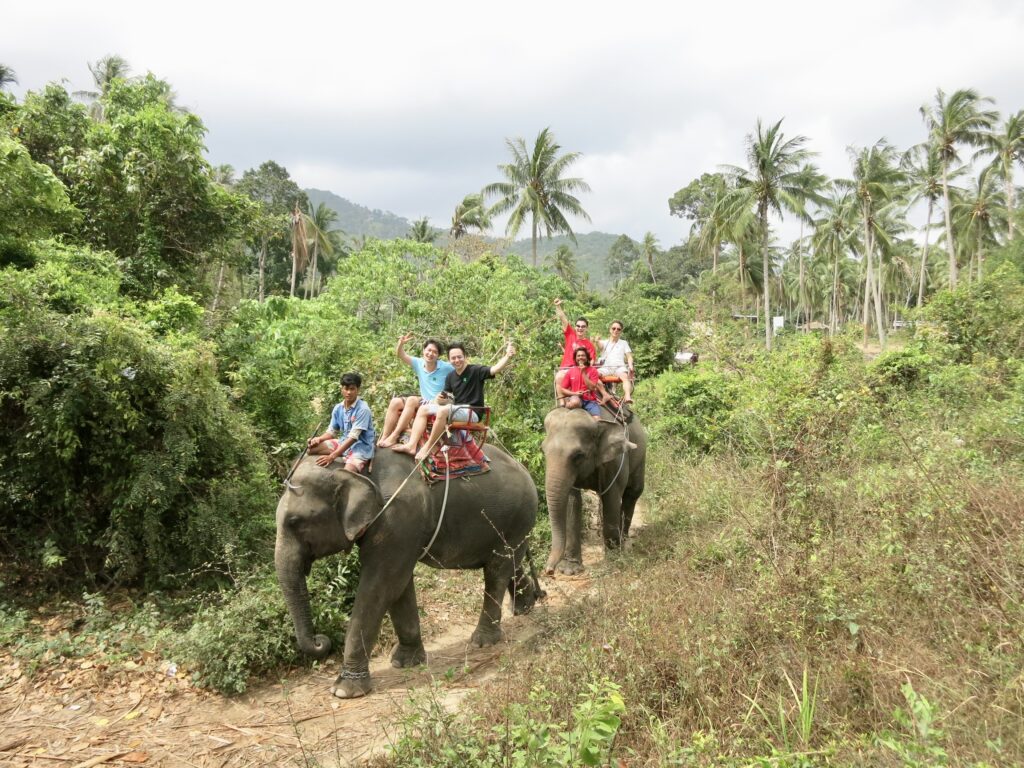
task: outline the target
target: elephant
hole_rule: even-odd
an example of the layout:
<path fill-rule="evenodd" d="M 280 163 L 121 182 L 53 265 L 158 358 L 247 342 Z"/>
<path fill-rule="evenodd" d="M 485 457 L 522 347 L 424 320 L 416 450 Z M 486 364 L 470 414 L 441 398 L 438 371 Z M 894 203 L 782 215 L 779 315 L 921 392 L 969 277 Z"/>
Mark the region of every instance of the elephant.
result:
<path fill-rule="evenodd" d="M 542 444 L 545 461 L 545 490 L 551 525 L 552 539 L 551 552 L 545 567 L 545 573 L 576 574 L 582 572 L 582 516 L 581 489 L 593 490 L 600 494 L 603 536 L 606 549 L 618 548 L 628 534 L 636 503 L 644 488 L 647 437 L 643 425 L 633 416 L 624 424 L 603 408 L 600 422 L 583 410 L 558 407 L 547 413 L 544 423 L 546 435 Z"/>
<path fill-rule="evenodd" d="M 544 594 L 529 564 L 526 540 L 534 525 L 538 504 L 537 489 L 525 468 L 498 447 L 488 445 L 490 472 L 428 485 L 414 468 L 412 456 L 381 450 L 373 460 L 372 471 L 366 477 L 344 469 L 337 462 L 326 468 L 317 466 L 312 456 L 300 460 L 277 507 L 275 561 L 279 584 L 292 619 L 299 649 L 321 660 L 332 650 L 329 638 L 313 632 L 307 580 L 313 560 L 349 550 L 358 542 L 361 574 L 346 634 L 342 670 L 330 690 L 338 698 L 354 698 L 372 691 L 368 656 L 375 645 L 385 610 L 390 614 L 398 640 L 390 661 L 398 669 L 426 663 L 412 573 L 417 562 L 445 569 L 484 569 L 484 600 L 479 622 L 469 641 L 478 648 L 501 641 L 502 600 L 507 589 L 512 595 L 515 614 L 527 612 Z"/>

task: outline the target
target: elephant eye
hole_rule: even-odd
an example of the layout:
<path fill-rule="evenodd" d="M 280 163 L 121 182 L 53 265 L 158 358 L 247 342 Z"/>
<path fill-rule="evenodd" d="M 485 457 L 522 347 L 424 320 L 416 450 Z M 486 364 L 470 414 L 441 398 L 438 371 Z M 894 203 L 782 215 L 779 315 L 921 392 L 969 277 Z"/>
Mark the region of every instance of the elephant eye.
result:
<path fill-rule="evenodd" d="M 582 449 L 575 449 L 571 454 L 571 460 L 574 462 L 578 462 L 582 461 L 586 454 Z"/>

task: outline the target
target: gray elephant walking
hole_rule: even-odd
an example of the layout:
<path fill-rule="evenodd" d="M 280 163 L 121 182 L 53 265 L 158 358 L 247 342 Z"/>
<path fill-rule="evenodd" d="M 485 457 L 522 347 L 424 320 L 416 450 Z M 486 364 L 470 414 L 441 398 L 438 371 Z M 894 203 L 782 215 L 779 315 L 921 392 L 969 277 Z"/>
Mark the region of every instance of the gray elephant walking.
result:
<path fill-rule="evenodd" d="M 429 486 L 419 477 L 412 477 L 383 512 L 379 513 L 414 467 L 412 457 L 390 451 L 379 452 L 369 478 L 346 471 L 339 466 L 320 468 L 311 457 L 301 461 L 278 505 L 275 561 L 279 582 L 293 621 L 300 650 L 323 659 L 332 647 L 326 635 L 314 635 L 306 579 L 314 560 L 351 549 L 358 542 L 361 574 L 345 642 L 342 670 L 331 690 L 339 698 L 361 697 L 370 691 L 369 660 L 385 611 L 390 614 L 399 642 L 390 658 L 394 667 L 407 667 L 426 663 L 413 580 L 416 561 L 447 569 L 483 569 L 485 590 L 482 612 L 470 642 L 479 647 L 496 643 L 503 637 L 500 627 L 504 592 L 512 592 L 515 613 L 526 612 L 543 593 L 527 567 L 527 537 L 534 524 L 538 500 L 536 488 L 526 469 L 496 446 L 487 446 L 491 472 L 451 481 L 442 519 L 443 482 Z"/>
<path fill-rule="evenodd" d="M 618 548 L 629 532 L 636 502 L 643 492 L 647 441 L 645 430 L 635 416 L 625 425 L 615 420 L 607 410 L 602 410 L 602 420 L 597 421 L 581 409 L 554 408 L 545 418 L 545 438 L 542 445 L 546 465 L 545 486 L 552 533 L 552 547 L 545 569 L 549 573 L 575 574 L 582 571 L 582 516 L 581 489 L 593 490 L 600 494 L 603 536 L 606 549 Z"/>

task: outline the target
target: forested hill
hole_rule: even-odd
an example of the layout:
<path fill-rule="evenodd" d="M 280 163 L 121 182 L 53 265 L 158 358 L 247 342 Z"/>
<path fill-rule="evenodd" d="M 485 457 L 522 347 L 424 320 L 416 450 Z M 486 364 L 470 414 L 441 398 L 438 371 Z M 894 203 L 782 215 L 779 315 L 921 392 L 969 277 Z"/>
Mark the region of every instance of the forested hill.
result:
<path fill-rule="evenodd" d="M 612 287 L 613 282 L 607 271 L 607 259 L 612 246 L 619 236 L 602 232 L 576 233 L 576 244 L 567 236 L 561 235 L 550 238 L 542 238 L 538 240 L 538 265 L 543 265 L 545 258 L 563 245 L 568 246 L 574 254 L 579 271 L 589 274 L 588 287 L 593 290 L 604 291 Z M 507 250 L 519 255 L 528 263 L 532 263 L 532 248 L 530 238 L 514 241 Z"/>
<path fill-rule="evenodd" d="M 304 189 L 314 209 L 322 202 L 338 214 L 337 225 L 349 238 L 356 238 L 366 236 L 382 239 L 388 239 L 408 236 L 412 224 L 406 219 L 390 212 L 372 209 L 351 202 L 329 191 L 314 189 Z"/>
<path fill-rule="evenodd" d="M 386 239 L 408 236 L 413 224 L 409 220 L 391 212 L 372 209 L 352 202 L 329 191 L 314 189 L 304 189 L 314 209 L 322 202 L 338 214 L 337 227 L 341 229 L 350 240 L 365 236 Z M 574 254 L 579 271 L 589 274 L 588 288 L 597 291 L 605 291 L 611 288 L 613 283 L 606 266 L 609 252 L 618 235 L 601 232 L 576 233 L 577 244 L 564 234 L 551 238 L 541 238 L 538 242 L 538 265 L 543 266 L 545 258 L 562 245 L 568 246 Z M 513 242 L 505 249 L 520 256 L 528 263 L 532 263 L 532 250 L 531 241 L 528 237 Z M 443 222 L 433 222 L 436 228 L 444 232 Z M 500 237 L 487 238 L 496 244 L 501 242 Z"/>

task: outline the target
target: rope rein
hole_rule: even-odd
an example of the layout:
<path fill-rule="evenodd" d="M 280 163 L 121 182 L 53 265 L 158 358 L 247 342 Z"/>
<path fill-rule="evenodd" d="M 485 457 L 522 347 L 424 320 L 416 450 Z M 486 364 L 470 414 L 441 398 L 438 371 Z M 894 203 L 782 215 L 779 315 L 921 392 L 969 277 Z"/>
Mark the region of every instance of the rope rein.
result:
<path fill-rule="evenodd" d="M 445 487 L 441 510 L 437 526 L 433 535 L 421 554 L 420 559 L 425 558 L 434 543 L 441 529 L 445 513 L 448 497 L 450 482 L 450 469 L 448 452 L 449 446 L 444 444 L 440 449 L 445 455 Z"/>
<path fill-rule="evenodd" d="M 380 518 L 394 500 L 398 496 L 410 479 L 420 468 L 423 462 L 414 462 L 413 468 L 384 505 L 380 511 L 374 516 L 366 527 L 367 529 Z M 442 437 L 449 434 L 449 430 L 447 428 L 443 433 L 439 434 L 437 438 L 428 446 L 428 455 L 433 448 Z M 447 483 L 446 488 L 445 498 L 447 498 Z M 432 538 L 431 543 L 434 543 Z"/>

